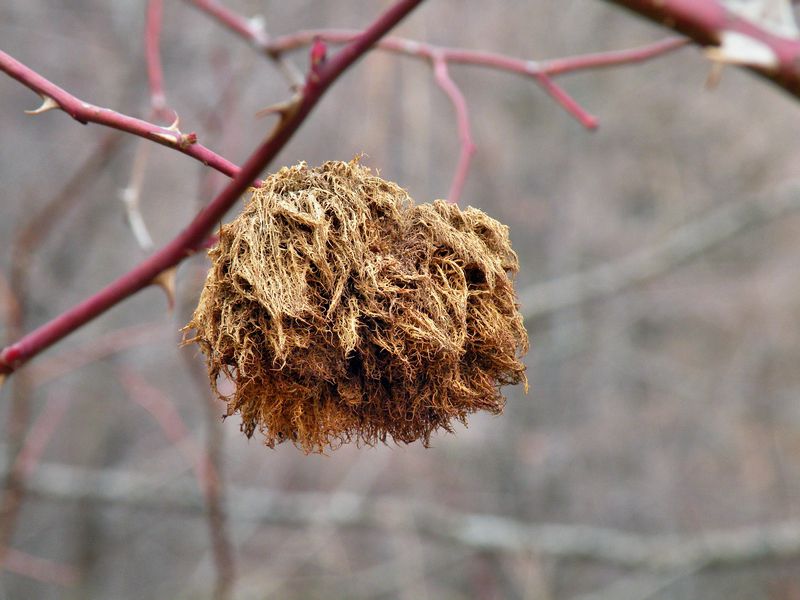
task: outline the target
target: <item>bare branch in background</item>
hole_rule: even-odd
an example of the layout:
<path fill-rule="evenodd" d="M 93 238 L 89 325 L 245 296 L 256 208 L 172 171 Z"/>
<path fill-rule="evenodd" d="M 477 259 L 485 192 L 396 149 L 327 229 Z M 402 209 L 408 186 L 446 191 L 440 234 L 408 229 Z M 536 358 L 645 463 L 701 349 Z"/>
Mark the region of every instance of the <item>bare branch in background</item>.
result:
<path fill-rule="evenodd" d="M 670 233 L 661 241 L 622 258 L 579 272 L 524 288 L 518 293 L 523 315 L 526 319 L 536 319 L 561 309 L 619 293 L 626 289 L 645 283 L 694 259 L 748 229 L 762 225 L 800 211 L 800 189 L 793 187 L 762 200 L 746 200 L 727 204 L 682 226 Z"/>
<path fill-rule="evenodd" d="M 575 525 L 533 524 L 495 515 L 461 513 L 396 497 L 370 497 L 342 491 L 333 494 L 313 493 L 285 493 L 264 489 L 233 487 L 229 489 L 229 515 L 232 520 L 270 525 L 279 525 L 383 528 L 401 523 L 411 524 L 420 534 L 476 550 L 513 554 L 530 553 L 560 560 L 588 560 L 628 568 L 665 572 L 712 567 L 736 567 L 761 561 L 800 557 L 800 522 L 791 520 L 768 525 L 684 535 L 639 535 L 612 529 Z M 165 488 L 162 480 L 124 471 L 87 469 L 41 462 L 29 480 L 29 491 L 45 498 L 66 501 L 88 501 L 143 509 L 203 511 L 204 500 L 189 480 L 178 480 Z"/>
<path fill-rule="evenodd" d="M 708 55 L 713 60 L 744 66 L 775 83 L 794 96 L 800 97 L 800 64 L 797 59 L 800 54 L 800 40 L 796 34 L 797 29 L 792 21 L 791 27 L 777 27 L 765 18 L 759 19 L 731 9 L 732 3 L 720 0 L 606 0 L 628 9 L 687 36 L 700 45 L 709 48 Z M 763 11 L 764 2 L 751 2 L 755 9 Z"/>

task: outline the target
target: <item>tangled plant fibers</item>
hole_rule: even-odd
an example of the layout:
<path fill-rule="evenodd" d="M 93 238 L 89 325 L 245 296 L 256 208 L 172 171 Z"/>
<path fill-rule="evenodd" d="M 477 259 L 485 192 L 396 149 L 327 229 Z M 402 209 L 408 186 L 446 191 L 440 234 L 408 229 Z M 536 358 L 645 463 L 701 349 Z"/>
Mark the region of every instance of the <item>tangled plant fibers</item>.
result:
<path fill-rule="evenodd" d="M 309 453 L 354 440 L 371 444 L 391 438 L 405 444 L 421 438 L 427 444 L 433 431 L 440 427 L 451 432 L 452 418 L 466 424 L 467 414 L 480 410 L 501 413 L 504 403 L 499 386 L 525 382 L 524 367 L 519 358 L 527 349 L 527 337 L 510 278 L 518 269 L 518 258 L 509 245 L 508 228 L 473 207 L 462 210 L 441 200 L 416 206 L 405 191 L 354 162 L 329 162 L 316 169 L 300 164 L 268 177 L 236 219 L 221 227 L 218 245 L 209 252 L 212 264 L 196 311 L 186 329 L 196 332 L 187 340 L 198 344 L 206 356 L 211 385 L 228 407 L 227 414 L 241 413 L 243 431 L 251 437 L 256 429 L 264 433 L 268 447 L 289 439 Z M 221 373 L 235 385 L 229 396 L 216 387 Z"/>

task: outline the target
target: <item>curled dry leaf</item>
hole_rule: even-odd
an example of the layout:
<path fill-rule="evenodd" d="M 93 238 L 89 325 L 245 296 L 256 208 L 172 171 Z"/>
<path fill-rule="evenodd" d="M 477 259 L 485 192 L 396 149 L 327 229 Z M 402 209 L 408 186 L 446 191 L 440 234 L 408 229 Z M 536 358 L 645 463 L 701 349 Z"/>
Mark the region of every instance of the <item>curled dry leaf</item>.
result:
<path fill-rule="evenodd" d="M 329 162 L 315 169 L 302 164 L 278 171 L 255 190 L 240 216 L 220 228 L 218 245 L 210 250 L 212 265 L 192 321 L 186 326 L 187 342 L 196 342 L 206 356 L 211 386 L 227 404 L 227 415 L 241 414 L 243 431 L 249 436 L 259 429 L 269 447 L 288 439 L 307 452 L 320 452 L 349 441 L 373 444 L 391 438 L 397 442 L 428 441 L 438 427 L 450 431 L 453 420 L 465 423 L 468 414 L 481 410 L 499 414 L 505 405 L 499 386 L 526 382 L 521 356 L 527 349 L 527 338 L 511 281 L 519 262 L 511 247 L 507 227 L 474 208 L 461 209 L 443 201 L 416 205 L 403 189 L 354 162 Z M 224 376 L 234 385 L 228 395 L 218 381 Z"/>

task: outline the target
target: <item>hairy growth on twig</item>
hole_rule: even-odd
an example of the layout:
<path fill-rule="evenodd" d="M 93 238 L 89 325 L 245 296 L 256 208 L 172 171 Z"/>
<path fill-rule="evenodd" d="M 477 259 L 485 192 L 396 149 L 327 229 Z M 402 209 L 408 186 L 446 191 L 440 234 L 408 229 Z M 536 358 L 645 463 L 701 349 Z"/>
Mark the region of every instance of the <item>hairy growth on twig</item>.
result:
<path fill-rule="evenodd" d="M 510 278 L 518 269 L 517 257 L 510 245 L 507 228 L 473 207 L 464 211 L 444 201 L 415 205 L 405 191 L 354 162 L 329 162 L 316 169 L 302 164 L 284 169 L 266 179 L 237 218 L 221 228 L 219 244 L 209 252 L 212 264 L 196 311 L 186 329 L 197 332 L 191 339 L 205 352 L 212 388 L 228 404 L 227 414 L 241 413 L 243 431 L 249 436 L 260 429 L 270 447 L 287 439 L 311 453 L 352 440 L 373 444 L 390 438 L 408 443 L 421 438 L 427 444 L 435 428 L 451 431 L 451 419 L 466 423 L 467 414 L 480 410 L 501 413 L 504 403 L 498 387 L 526 381 L 519 355 L 527 350 L 527 338 Z M 233 392 L 226 396 L 216 385 L 221 373 L 234 383 Z"/>

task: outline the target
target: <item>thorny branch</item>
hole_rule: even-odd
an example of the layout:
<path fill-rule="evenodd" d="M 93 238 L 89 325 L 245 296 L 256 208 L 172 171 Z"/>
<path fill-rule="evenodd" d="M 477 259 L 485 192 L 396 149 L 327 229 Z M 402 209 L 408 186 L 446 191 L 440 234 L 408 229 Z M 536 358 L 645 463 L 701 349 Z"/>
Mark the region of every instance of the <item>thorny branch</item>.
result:
<path fill-rule="evenodd" d="M 448 48 L 399 37 L 385 37 L 377 42 L 376 47 L 383 50 L 407 55 L 429 61 L 433 67 L 435 81 L 447 95 L 453 105 L 456 114 L 461 150 L 448 195 L 450 202 L 458 202 L 469 172 L 470 160 L 476 149 L 470 131 L 468 106 L 462 92 L 449 75 L 448 62 L 487 67 L 531 77 L 560 105 L 587 129 L 595 129 L 598 125 L 597 119 L 584 110 L 567 92 L 553 81 L 552 77 L 570 72 L 642 62 L 674 50 L 686 44 L 683 38 L 670 38 L 639 48 L 540 62 L 515 58 L 495 53 L 457 48 Z M 281 59 L 287 51 L 319 42 L 336 43 L 348 43 L 358 35 L 358 31 L 330 29 L 302 31 L 270 40 L 263 29 L 212 0 L 188 0 L 196 6 L 275 60 Z"/>
<path fill-rule="evenodd" d="M 332 82 L 351 64 L 374 44 L 381 48 L 427 59 L 434 65 L 437 81 L 456 108 L 462 150 L 451 188 L 451 199 L 457 198 L 464 184 L 473 147 L 469 130 L 469 117 L 463 95 L 449 76 L 446 63 L 474 64 L 513 72 L 532 77 L 587 126 L 594 126 L 594 119 L 551 80 L 549 76 L 585 69 L 640 62 L 683 46 L 683 40 L 669 39 L 641 48 L 538 63 L 485 52 L 435 46 L 401 38 L 380 38 L 421 1 L 401 0 L 363 33 L 335 30 L 303 32 L 269 41 L 263 22 L 243 19 L 212 0 L 191 0 L 194 5 L 205 11 L 276 60 L 281 59 L 286 51 L 320 40 L 348 44 L 331 59 L 312 66 L 303 86 L 293 100 L 278 108 L 281 119 L 273 133 L 241 169 L 197 142 L 196 134 L 182 134 L 175 123 L 167 128 L 83 102 L 1 51 L 0 69 L 41 95 L 44 103 L 33 114 L 59 108 L 80 122 L 94 122 L 122 130 L 176 149 L 235 178 L 195 220 L 168 245 L 107 287 L 0 352 L 0 377 L 5 377 L 28 359 L 125 298 L 154 283 L 164 284 L 166 274 L 185 258 L 201 247 L 201 241 L 239 196 L 291 137 Z M 157 48 L 160 11 L 159 0 L 152 0 L 148 13 L 147 43 L 150 87 L 154 106 L 158 106 L 163 96 L 163 80 Z"/>
<path fill-rule="evenodd" d="M 290 110 L 281 115 L 281 121 L 264 143 L 256 149 L 235 177 L 209 205 L 170 243 L 111 284 L 91 297 L 25 336 L 17 342 L 0 351 L 0 374 L 9 374 L 32 357 L 127 297 L 156 282 L 159 275 L 175 266 L 200 248 L 205 238 L 229 209 L 291 138 L 333 82 L 380 38 L 418 5 L 423 0 L 400 0 L 378 17 L 364 32 L 325 63 L 317 66 L 310 74 L 300 95 Z M 45 86 L 70 105 L 66 108 L 58 104 L 71 115 L 86 116 L 83 106 L 75 106 L 73 97 L 31 71 L 4 53 L 0 53 L 0 67 L 25 84 L 30 82 L 39 87 Z M 111 122 L 118 125 L 119 119 L 130 119 L 138 127 L 139 120 L 119 115 Z M 93 106 L 88 113 L 96 113 L 98 120 L 103 114 L 102 109 Z M 186 148 L 191 148 L 197 144 L 189 144 Z"/>
<path fill-rule="evenodd" d="M 762 24 L 744 17 L 731 10 L 720 0 L 607 0 L 687 36 L 700 45 L 711 49 L 709 55 L 712 59 L 741 65 L 768 79 L 796 97 L 800 96 L 800 39 L 772 31 Z"/>
<path fill-rule="evenodd" d="M 42 97 L 41 107 L 27 113 L 37 115 L 51 110 L 60 109 L 82 124 L 95 123 L 130 133 L 179 151 L 231 177 L 236 176 L 240 170 L 237 166 L 199 143 L 195 133 L 183 133 L 177 127 L 177 123 L 169 127 L 164 127 L 80 100 L 4 52 L 0 50 L 0 69 Z"/>

